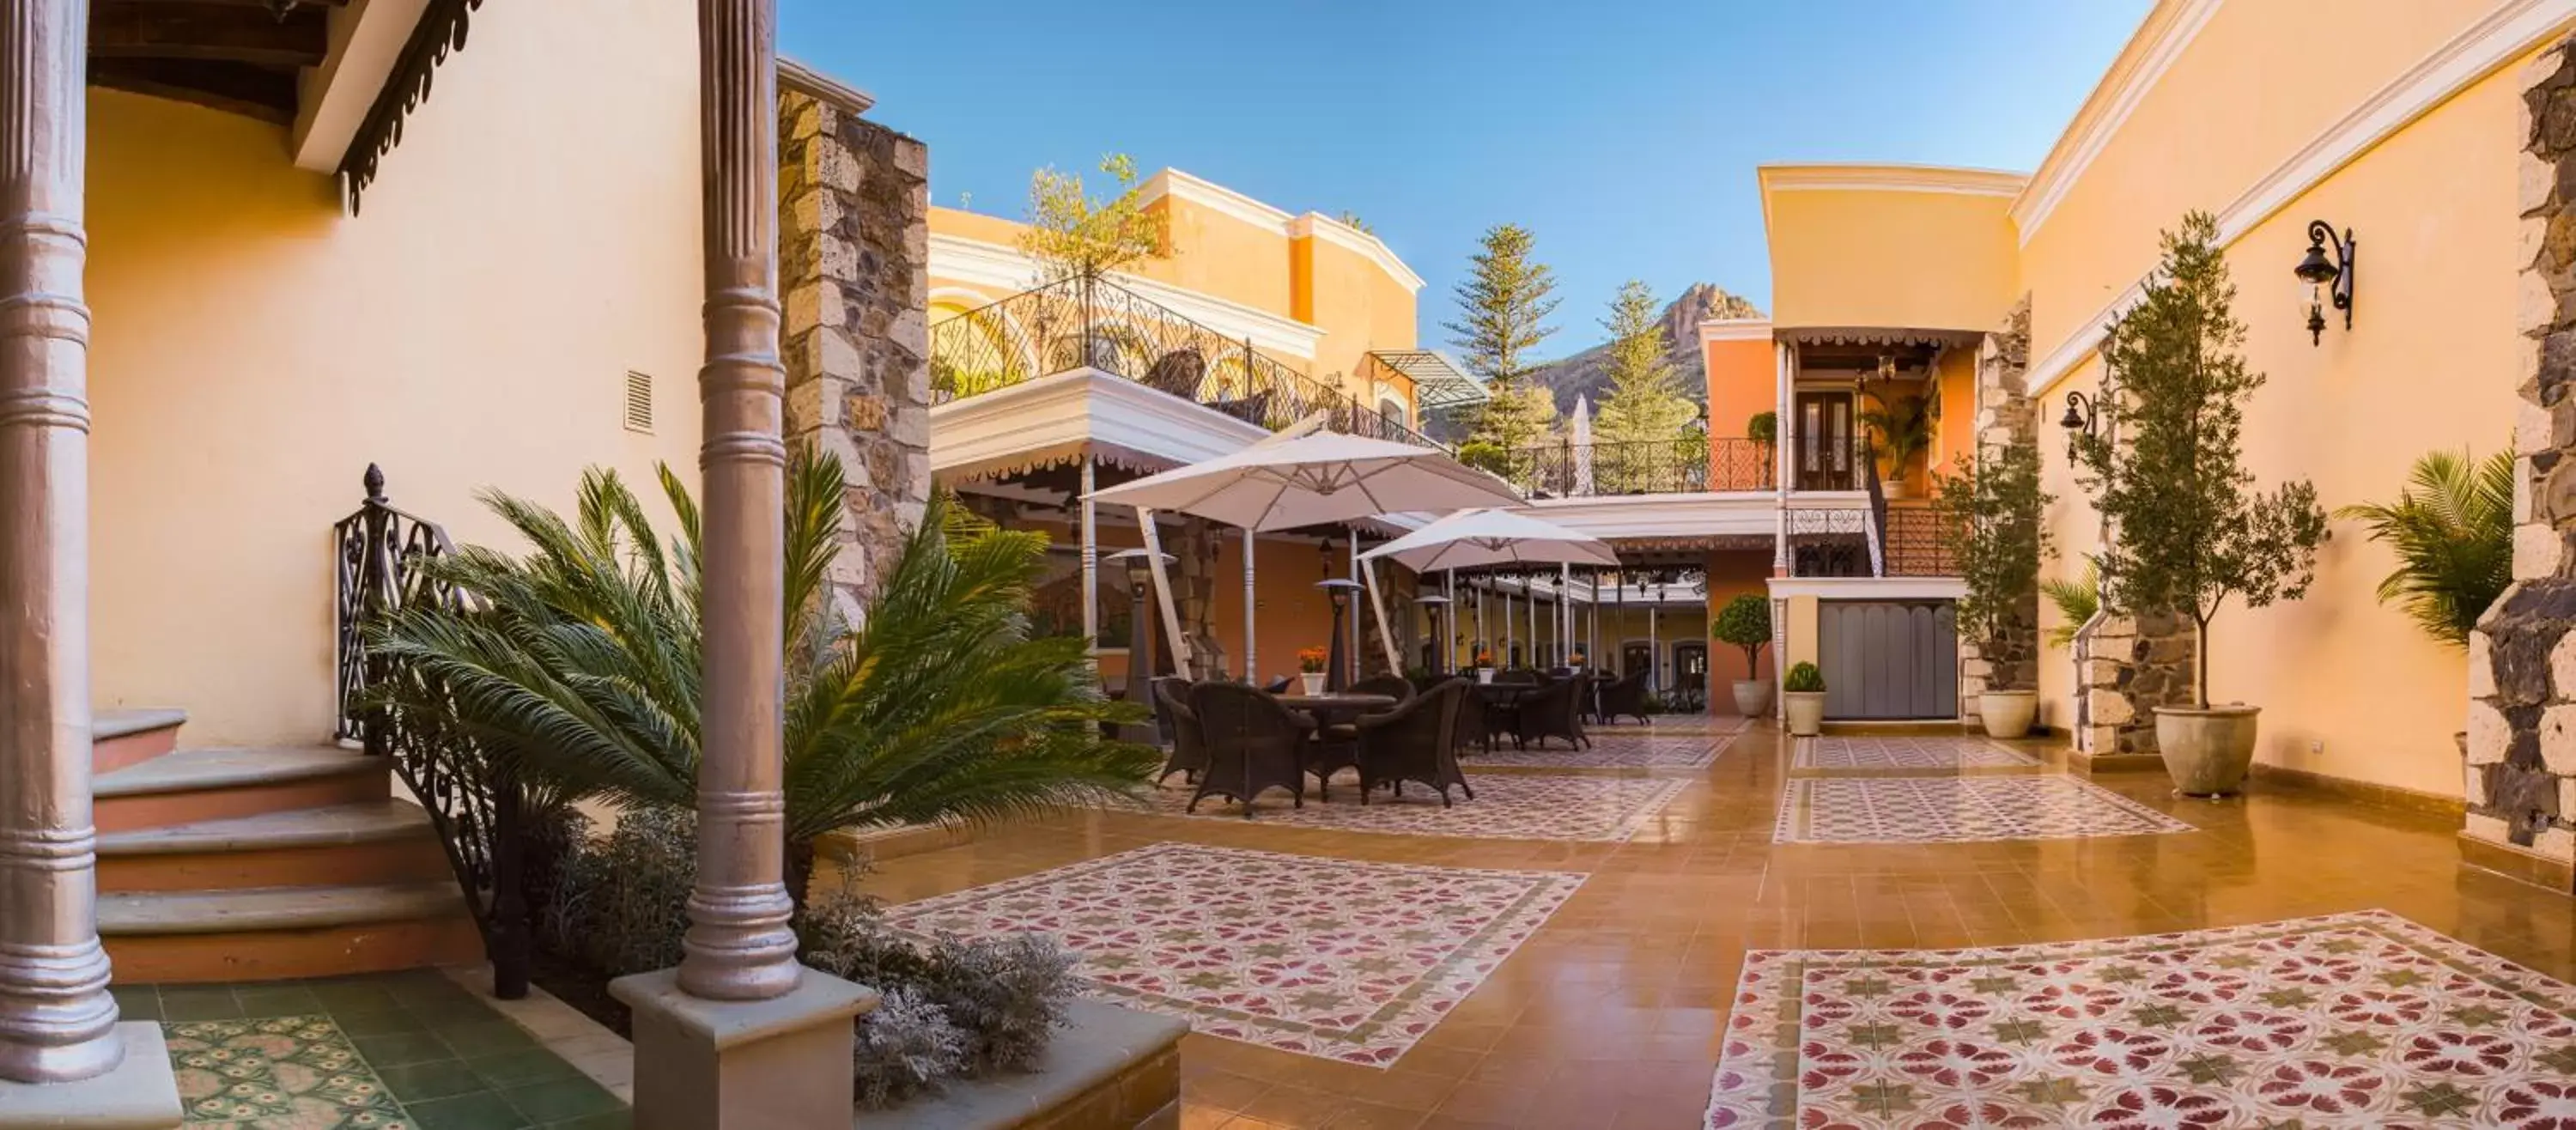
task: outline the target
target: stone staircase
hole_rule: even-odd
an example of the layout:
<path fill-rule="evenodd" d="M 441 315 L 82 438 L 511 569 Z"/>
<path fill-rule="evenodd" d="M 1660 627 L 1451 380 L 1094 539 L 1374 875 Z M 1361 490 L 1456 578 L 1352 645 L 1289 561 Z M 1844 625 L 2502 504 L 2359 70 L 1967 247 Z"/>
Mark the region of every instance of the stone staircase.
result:
<path fill-rule="evenodd" d="M 482 943 L 425 811 L 393 794 L 391 768 L 383 760 L 341 747 L 179 749 L 176 742 L 185 714 L 176 710 L 104 711 L 96 719 L 94 745 L 100 931 L 120 982 L 272 981 L 479 960 Z"/>

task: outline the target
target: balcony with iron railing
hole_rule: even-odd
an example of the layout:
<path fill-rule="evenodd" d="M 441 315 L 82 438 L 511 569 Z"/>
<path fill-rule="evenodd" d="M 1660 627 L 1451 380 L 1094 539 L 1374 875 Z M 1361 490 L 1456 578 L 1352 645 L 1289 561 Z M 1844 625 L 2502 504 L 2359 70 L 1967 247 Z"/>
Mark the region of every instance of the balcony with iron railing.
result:
<path fill-rule="evenodd" d="M 1086 367 L 1130 380 L 1276 432 L 1320 411 L 1332 430 L 1428 447 L 1442 446 L 1399 419 L 1266 355 L 1249 340 L 1227 336 L 1103 277 L 1076 276 L 1014 295 L 935 323 L 930 331 L 933 399 L 939 403 L 968 398 Z"/>
<path fill-rule="evenodd" d="M 1461 457 L 1498 475 L 1534 497 L 1579 497 L 1726 492 L 1765 492 L 1774 488 L 1775 446 L 1747 438 L 1693 435 L 1661 440 L 1577 444 L 1566 442 L 1508 451 L 1470 447 Z"/>

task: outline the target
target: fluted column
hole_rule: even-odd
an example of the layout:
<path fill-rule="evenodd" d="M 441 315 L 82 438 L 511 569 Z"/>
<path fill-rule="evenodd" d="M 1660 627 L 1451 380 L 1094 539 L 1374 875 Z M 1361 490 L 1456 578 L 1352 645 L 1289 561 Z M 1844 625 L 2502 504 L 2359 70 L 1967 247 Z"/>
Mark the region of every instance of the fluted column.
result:
<path fill-rule="evenodd" d="M 781 312 L 777 296 L 777 149 L 773 0 L 700 0 L 702 197 L 704 203 L 706 360 L 699 376 L 703 420 L 704 642 L 703 760 L 698 787 L 700 857 L 677 982 L 682 991 L 705 1000 L 764 1000 L 788 994 L 800 980 L 784 874 L 782 793 L 784 370 L 779 354 Z"/>
<path fill-rule="evenodd" d="M 106 1074 L 123 1061 L 107 960 L 97 936 L 87 609 L 87 351 L 91 317 L 82 297 L 87 0 L 0 0 L 0 1079 L 32 1083 L 67 1082 Z"/>

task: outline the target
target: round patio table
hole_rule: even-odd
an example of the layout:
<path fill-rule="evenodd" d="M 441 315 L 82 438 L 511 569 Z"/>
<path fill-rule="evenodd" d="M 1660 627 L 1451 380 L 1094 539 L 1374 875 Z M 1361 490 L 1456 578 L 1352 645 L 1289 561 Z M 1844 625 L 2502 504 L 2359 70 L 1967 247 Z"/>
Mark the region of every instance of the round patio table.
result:
<path fill-rule="evenodd" d="M 1522 699 L 1530 694 L 1546 689 L 1544 684 L 1492 682 L 1475 684 L 1475 689 L 1489 710 L 1516 711 Z M 1492 732 L 1475 736 L 1485 753 L 1492 753 L 1495 747 Z"/>
<path fill-rule="evenodd" d="M 1275 697 L 1285 708 L 1314 715 L 1319 728 L 1344 720 L 1354 720 L 1362 714 L 1395 706 L 1400 701 L 1393 696 L 1363 693 L 1329 692 L 1315 695 L 1280 695 Z"/>

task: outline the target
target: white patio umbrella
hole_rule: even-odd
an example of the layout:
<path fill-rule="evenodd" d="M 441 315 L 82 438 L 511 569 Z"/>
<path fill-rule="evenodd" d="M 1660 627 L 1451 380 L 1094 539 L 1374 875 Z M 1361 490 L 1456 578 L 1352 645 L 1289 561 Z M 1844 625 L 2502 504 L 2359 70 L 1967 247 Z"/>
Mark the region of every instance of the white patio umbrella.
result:
<path fill-rule="evenodd" d="M 1389 558 L 1418 571 L 1445 570 L 1499 565 L 1590 564 L 1616 567 L 1618 559 L 1607 543 L 1586 533 L 1510 510 L 1478 509 L 1451 514 L 1411 533 L 1362 553 L 1363 560 Z"/>
<path fill-rule="evenodd" d="M 1148 549 L 1161 549 L 1151 513 L 1160 509 L 1202 517 L 1256 532 L 1353 522 L 1397 513 L 1445 513 L 1462 509 L 1517 504 L 1523 500 L 1517 491 L 1495 476 L 1460 463 L 1443 450 L 1326 431 L 1274 436 L 1233 453 L 1093 492 L 1092 501 L 1134 507 Z M 1158 566 L 1155 571 L 1160 609 L 1178 661 L 1189 655 L 1166 575 Z M 1382 604 L 1378 604 L 1380 631 L 1391 665 L 1398 665 Z"/>
<path fill-rule="evenodd" d="M 1586 396 L 1579 394 L 1574 408 L 1570 426 L 1570 442 L 1574 458 L 1572 492 L 1575 496 L 1591 496 L 1595 489 L 1595 467 L 1593 447 L 1592 414 Z"/>

